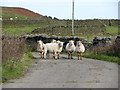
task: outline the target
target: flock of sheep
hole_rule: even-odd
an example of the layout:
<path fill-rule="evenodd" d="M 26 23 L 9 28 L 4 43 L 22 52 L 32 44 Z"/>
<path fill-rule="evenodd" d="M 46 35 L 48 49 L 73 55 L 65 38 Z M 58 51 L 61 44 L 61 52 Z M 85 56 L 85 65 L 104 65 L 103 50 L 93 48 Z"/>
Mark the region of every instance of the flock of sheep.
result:
<path fill-rule="evenodd" d="M 59 55 L 63 48 L 63 46 L 64 42 L 54 40 L 53 39 L 51 43 L 48 43 L 44 44 L 43 41 L 39 40 L 40 41 L 36 41 L 38 42 L 38 46 L 37 49 L 41 54 L 41 58 L 46 58 L 44 59 L 48 58 L 49 60 L 49 53 L 53 53 L 53 58 L 55 59 L 59 59 Z M 76 52 L 78 56 L 78 60 L 81 59 L 82 61 L 82 53 L 85 52 L 85 48 L 81 41 L 77 41 L 77 45 L 75 47 L 74 42 L 73 40 L 70 40 L 68 44 L 67 42 L 66 49 L 65 47 L 67 54 L 68 52 L 68 59 L 73 59 L 73 58 L 72 54 L 75 52 Z"/>

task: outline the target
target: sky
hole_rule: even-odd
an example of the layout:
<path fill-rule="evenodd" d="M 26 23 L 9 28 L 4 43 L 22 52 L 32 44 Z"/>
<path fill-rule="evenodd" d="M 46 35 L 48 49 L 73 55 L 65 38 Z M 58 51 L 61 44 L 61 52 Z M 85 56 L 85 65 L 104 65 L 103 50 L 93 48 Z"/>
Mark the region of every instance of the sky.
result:
<path fill-rule="evenodd" d="M 0 0 L 0 4 L 1 4 L 0 6 L 16 7 L 20 7 L 28 9 L 45 16 L 49 16 L 54 17 L 61 19 L 72 19 L 72 0 Z M 74 0 L 75 2 L 75 19 L 95 19 L 93 18 L 102 19 L 117 19 L 118 17 L 118 4 L 119 0 Z"/>

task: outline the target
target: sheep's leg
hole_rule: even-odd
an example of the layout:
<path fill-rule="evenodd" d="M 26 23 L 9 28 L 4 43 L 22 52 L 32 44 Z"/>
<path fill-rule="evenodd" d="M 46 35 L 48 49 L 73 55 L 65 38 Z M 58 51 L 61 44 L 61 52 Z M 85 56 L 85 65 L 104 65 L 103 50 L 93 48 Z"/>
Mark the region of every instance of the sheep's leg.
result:
<path fill-rule="evenodd" d="M 80 60 L 82 60 L 82 51 L 80 54 Z"/>
<path fill-rule="evenodd" d="M 40 53 L 40 58 L 42 58 L 42 53 Z"/>
<path fill-rule="evenodd" d="M 43 52 L 39 53 L 41 54 L 40 57 L 42 60 L 44 57 Z"/>
<path fill-rule="evenodd" d="M 71 53 L 71 59 L 73 59 L 73 55 L 72 54 L 74 53 Z"/>
<path fill-rule="evenodd" d="M 47 55 L 48 53 L 48 60 L 50 57 L 50 55 L 48 51 Z"/>
<path fill-rule="evenodd" d="M 46 60 L 46 53 L 44 53 L 44 57 Z"/>
<path fill-rule="evenodd" d="M 44 53 L 42 51 L 41 55 L 42 53 L 42 60 L 44 57 Z"/>
<path fill-rule="evenodd" d="M 58 60 L 59 58 L 59 52 L 58 54 Z"/>
<path fill-rule="evenodd" d="M 55 60 L 55 53 L 53 51 L 53 57 Z"/>
<path fill-rule="evenodd" d="M 55 53 L 55 58 L 56 60 L 58 56 L 56 52 Z"/>
<path fill-rule="evenodd" d="M 79 51 L 78 53 L 78 61 L 79 59 Z"/>
<path fill-rule="evenodd" d="M 70 59 L 70 53 L 68 51 L 68 59 Z"/>
<path fill-rule="evenodd" d="M 46 59 L 47 50 L 45 50 L 44 53 L 44 58 Z"/>

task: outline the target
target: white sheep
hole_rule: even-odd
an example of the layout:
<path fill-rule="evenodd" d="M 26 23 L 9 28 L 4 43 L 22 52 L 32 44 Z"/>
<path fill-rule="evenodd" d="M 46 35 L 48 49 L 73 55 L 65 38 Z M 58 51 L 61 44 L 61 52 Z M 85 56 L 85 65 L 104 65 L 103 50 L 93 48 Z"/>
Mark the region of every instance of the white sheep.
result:
<path fill-rule="evenodd" d="M 58 59 L 60 51 L 61 52 L 63 47 L 63 43 L 65 42 L 61 42 L 59 43 L 50 43 L 44 44 L 44 58 L 46 58 L 46 54 L 50 52 L 50 53 L 54 53 L 54 58 L 57 59 Z M 48 55 L 48 60 L 49 58 L 49 53 Z"/>
<path fill-rule="evenodd" d="M 68 44 L 67 42 L 66 49 L 67 53 L 68 51 L 68 59 L 73 59 L 72 55 L 75 50 L 75 48 L 74 41 L 72 40 L 70 40 Z"/>
<path fill-rule="evenodd" d="M 78 41 L 76 46 L 75 51 L 76 52 L 78 53 L 78 61 L 79 59 L 79 55 L 81 60 L 82 60 L 82 53 L 85 52 L 85 48 L 83 44 L 82 45 L 81 41 Z"/>
<path fill-rule="evenodd" d="M 40 58 L 44 58 L 44 51 L 43 53 L 44 49 L 43 51 L 44 44 L 43 41 L 39 40 L 38 42 L 37 40 L 38 44 L 37 51 L 39 51 L 41 55 Z"/>
<path fill-rule="evenodd" d="M 57 45 L 62 45 L 62 49 L 63 47 L 64 42 L 62 42 L 58 40 L 58 41 L 55 42 L 59 44 Z M 59 58 L 60 53 L 62 50 L 61 48 L 58 53 L 58 60 Z"/>
<path fill-rule="evenodd" d="M 10 18 L 10 20 L 13 20 L 13 18 Z"/>

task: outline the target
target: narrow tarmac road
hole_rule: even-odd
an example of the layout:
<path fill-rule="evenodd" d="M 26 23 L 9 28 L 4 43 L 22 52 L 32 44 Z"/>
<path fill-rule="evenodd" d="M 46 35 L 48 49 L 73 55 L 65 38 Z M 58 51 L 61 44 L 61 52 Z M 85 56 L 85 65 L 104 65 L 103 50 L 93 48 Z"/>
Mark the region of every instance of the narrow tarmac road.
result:
<path fill-rule="evenodd" d="M 9 81 L 13 83 L 7 83 L 3 84 L 3 88 L 118 88 L 118 65 L 114 63 L 102 61 L 91 59 L 83 58 L 83 60 L 77 60 L 77 59 L 75 56 L 73 60 L 68 60 L 66 55 L 60 55 L 60 59 L 58 60 L 53 60 L 51 55 L 51 59 L 39 59 L 40 57 L 41 56 L 37 53 L 32 53 L 36 58 L 32 64 L 32 66 L 27 69 L 29 70 L 28 72 L 25 76 L 18 79 L 12 80 Z"/>

